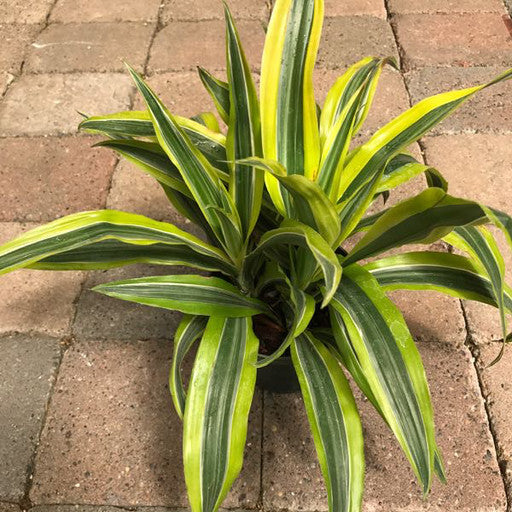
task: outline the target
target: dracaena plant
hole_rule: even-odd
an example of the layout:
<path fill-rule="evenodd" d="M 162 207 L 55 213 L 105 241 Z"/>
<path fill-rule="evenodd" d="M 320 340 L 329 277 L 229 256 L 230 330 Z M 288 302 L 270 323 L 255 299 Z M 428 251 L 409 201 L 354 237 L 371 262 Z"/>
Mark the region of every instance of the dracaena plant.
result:
<path fill-rule="evenodd" d="M 394 289 L 436 290 L 459 298 L 477 300 L 498 307 L 506 341 L 506 316 L 512 309 L 512 291 L 504 282 L 504 261 L 486 224 L 498 226 L 511 241 L 512 219 L 501 211 L 447 194 L 447 183 L 438 171 L 415 160 L 406 149 L 479 90 L 512 76 L 511 69 L 487 84 L 426 98 L 381 128 L 365 143 L 354 146 L 354 139 L 367 115 L 383 66 L 395 65 L 393 59 L 366 58 L 353 65 L 333 84 L 321 109 L 316 105 L 311 78 L 323 23 L 322 0 L 277 0 L 265 38 L 259 98 L 230 11 L 226 6 L 227 83 L 201 68 L 198 73 L 228 131 L 222 130 L 211 112 L 191 119 L 173 115 L 134 69 L 128 69 L 148 109 L 86 118 L 80 128 L 109 137 L 98 145 L 113 149 L 156 179 L 177 211 L 204 230 L 204 237 L 194 236 L 171 224 L 110 209 L 67 216 L 31 231 L 0 248 L 1 272 L 23 268 L 54 270 L 106 269 L 140 262 L 191 267 L 199 273 L 137 278 L 100 285 L 94 289 L 112 297 L 185 313 L 175 335 L 170 387 L 176 411 L 183 420 L 183 458 L 189 498 L 193 512 L 213 512 L 219 507 L 242 466 L 249 411 L 259 369 L 291 354 L 333 512 L 355 512 L 361 509 L 364 466 L 362 427 L 346 373 L 375 407 L 395 435 L 426 494 L 435 475 L 444 480 L 442 460 L 435 441 L 432 405 L 421 359 L 401 313 L 385 294 Z M 426 176 L 424 192 L 368 215 L 369 207 L 387 197 L 392 189 L 420 174 Z M 180 371 L 185 356 L 197 340 L 198 346 L 187 392 Z M 428 251 L 428 244 L 442 239 L 461 251 L 444 253 Z M 425 244 L 425 250 L 388 255 L 384 252 L 412 244 Z"/>

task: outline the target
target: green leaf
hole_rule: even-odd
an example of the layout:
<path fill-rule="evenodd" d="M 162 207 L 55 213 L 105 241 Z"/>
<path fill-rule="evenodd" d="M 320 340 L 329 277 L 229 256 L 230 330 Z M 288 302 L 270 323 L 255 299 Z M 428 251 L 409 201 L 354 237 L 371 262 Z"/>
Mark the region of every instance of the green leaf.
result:
<path fill-rule="evenodd" d="M 327 486 L 329 512 L 360 512 L 363 491 L 364 467 L 363 437 L 361 424 L 355 402 L 348 383 L 336 359 L 326 347 L 309 333 L 304 333 L 292 345 L 292 360 L 297 373 L 320 465 Z"/>
<path fill-rule="evenodd" d="M 256 90 L 234 21 L 228 8 L 225 4 L 227 55 L 227 69 L 230 99 L 230 111 L 226 146 L 227 156 L 230 161 L 230 192 L 239 214 L 242 227 L 242 233 L 246 237 L 250 234 L 258 218 L 261 205 L 263 189 L 263 172 L 240 163 L 240 159 L 261 155 L 261 134 L 259 106 Z"/>
<path fill-rule="evenodd" d="M 319 0 L 277 0 L 274 6 L 266 37 L 262 61 L 260 93 L 263 152 L 265 158 L 279 162 L 287 169 L 289 174 L 301 174 L 313 180 L 317 172 L 320 158 L 320 143 L 312 76 L 321 33 L 323 13 L 323 2 Z M 272 176 L 268 175 L 264 178 L 269 192 L 281 211 L 285 209 L 285 204 L 279 184 Z"/>
<path fill-rule="evenodd" d="M 90 117 L 80 123 L 79 128 L 90 133 L 101 133 L 116 139 L 122 138 L 143 137 L 154 139 L 156 136 L 150 113 L 146 111 L 127 111 L 107 115 Z M 174 120 L 189 138 L 193 145 L 198 149 L 214 168 L 215 171 L 222 180 L 229 181 L 229 172 L 226 161 L 227 160 L 225 147 L 226 139 L 223 134 L 214 132 L 198 122 L 179 116 L 172 116 Z"/>
<path fill-rule="evenodd" d="M 368 142 L 360 146 L 344 170 L 338 197 L 346 201 L 377 172 L 385 165 L 389 159 L 417 140 L 451 113 L 465 101 L 477 92 L 491 85 L 510 78 L 512 74 L 512 69 L 500 75 L 490 82 L 486 84 L 461 90 L 442 93 L 423 100 L 405 112 L 377 131 Z"/>
<path fill-rule="evenodd" d="M 101 210 L 70 215 L 29 231 L 0 247 L 0 274 L 24 267 L 61 270 L 74 269 L 104 269 L 139 262 L 174 265 L 185 265 L 203 269 L 217 270 L 229 274 L 235 274 L 236 270 L 222 251 L 179 229 L 171 224 L 155 221 L 144 216 L 111 210 Z"/>
<path fill-rule="evenodd" d="M 267 306 L 261 301 L 242 295 L 236 287 L 220 278 L 194 275 L 172 275 L 170 276 L 156 276 L 117 281 L 99 285 L 93 288 L 93 290 L 109 296 L 150 306 L 180 311 L 184 313 L 211 316 L 220 316 L 241 317 L 264 313 L 269 313 Z"/>
<path fill-rule="evenodd" d="M 351 265 L 344 270 L 343 279 L 330 305 L 341 317 L 345 326 L 345 334 L 341 333 L 338 322 L 332 323 L 339 349 L 345 359 L 356 358 L 379 409 L 397 438 L 423 487 L 425 494 L 430 488 L 434 463 L 435 440 L 433 422 L 433 415 L 429 392 L 421 359 L 403 318 L 396 306 L 388 299 L 375 278 L 366 270 L 356 265 Z M 353 377 L 357 379 L 357 371 Z"/>
<path fill-rule="evenodd" d="M 498 307 L 493 286 L 487 275 L 469 259 L 459 255 L 437 252 L 411 252 L 383 258 L 369 263 L 364 266 L 377 280 L 382 288 L 389 291 L 398 289 L 419 290 L 432 290 L 441 292 L 460 299 L 473 300 Z M 504 289 L 504 300 L 507 311 L 512 314 L 512 289 L 505 284 Z"/>
<path fill-rule="evenodd" d="M 222 185 L 211 165 L 202 154 L 192 143 L 173 117 L 165 108 L 158 98 L 133 69 L 129 69 L 137 87 L 143 96 L 151 115 L 158 141 L 171 160 L 176 166 L 215 234 L 230 255 L 235 261 L 239 256 L 241 247 L 231 247 L 228 242 L 233 239 L 232 233 L 224 232 L 225 225 L 219 217 L 218 211 L 224 211 L 227 216 L 234 216 L 233 205 L 227 192 Z M 240 223 L 238 217 L 236 224 Z"/>
<path fill-rule="evenodd" d="M 491 282 L 497 304 L 500 314 L 500 319 L 502 330 L 502 349 L 499 355 L 491 364 L 492 365 L 499 361 L 502 357 L 508 333 L 507 330 L 506 311 L 504 299 L 505 275 L 505 263 L 495 239 L 489 231 L 484 227 L 465 226 L 456 228 L 447 236 L 443 239 L 448 243 L 468 253 L 475 262 L 476 266 L 480 268 L 488 277 Z"/>
<path fill-rule="evenodd" d="M 446 181 L 436 169 L 420 163 L 413 157 L 406 153 L 400 153 L 389 161 L 385 168 L 376 192 L 379 193 L 390 190 L 408 181 L 421 173 L 425 173 L 427 178 L 428 185 L 437 187 L 447 191 L 448 185 Z"/>
<path fill-rule="evenodd" d="M 222 120 L 227 124 L 229 123 L 230 101 L 229 84 L 216 78 L 204 68 L 198 66 L 198 71 L 201 81 L 213 100 L 216 108 Z"/>
<path fill-rule="evenodd" d="M 326 289 L 322 306 L 323 307 L 328 304 L 337 288 L 341 278 L 341 274 L 342 270 L 335 253 L 328 243 L 318 233 L 308 226 L 295 221 L 288 220 L 282 223 L 282 227 L 267 232 L 261 237 L 259 245 L 247 256 L 244 264 L 245 282 L 252 282 L 259 268 L 262 253 L 276 246 L 280 247 L 284 245 L 293 245 L 305 248 L 309 250 L 319 266 L 323 274 Z M 298 287 L 304 289 L 310 282 L 300 282 Z M 305 276 L 296 276 L 299 280 Z"/>
<path fill-rule="evenodd" d="M 255 386 L 256 374 L 255 364 L 258 348 L 258 340 L 252 330 L 251 320 L 247 318 L 222 318 L 216 317 L 209 320 L 198 350 L 191 378 L 184 417 L 183 450 L 185 477 L 192 512 L 213 512 L 217 510 L 241 469 L 246 438 L 248 417 Z"/>
<path fill-rule="evenodd" d="M 338 239 L 340 232 L 340 223 L 336 208 L 332 202 L 317 184 L 305 177 L 297 174 L 287 175 L 286 171 L 282 165 L 277 162 L 259 158 L 248 158 L 241 161 L 252 165 L 272 174 L 282 185 L 289 192 L 293 199 L 292 217 L 316 230 L 332 245 Z"/>
<path fill-rule="evenodd" d="M 373 57 L 367 57 L 354 64 L 340 77 L 336 81 L 327 94 L 322 111 L 320 119 L 320 135 L 322 148 L 324 146 L 326 138 L 332 130 L 346 108 L 358 93 L 363 85 L 363 95 L 357 103 L 360 105 L 353 124 L 352 136 L 357 132 L 364 121 L 371 106 L 380 74 L 384 65 L 389 64 L 398 69 L 397 64 L 393 58 L 387 58 L 381 59 Z"/>
<path fill-rule="evenodd" d="M 181 366 L 186 355 L 189 351 L 193 344 L 203 333 L 208 319 L 204 316 L 190 315 L 184 315 L 176 331 L 174 338 L 174 349 L 171 369 L 169 379 L 169 385 L 175 409 L 179 417 L 183 418 L 184 411 L 185 407 L 186 393 L 181 375 Z"/>
<path fill-rule="evenodd" d="M 391 208 L 379 217 L 353 249 L 342 264 L 348 265 L 356 261 L 373 256 L 390 249 L 412 243 L 431 243 L 447 235 L 456 226 L 461 226 L 477 222 L 487 221 L 487 217 L 481 206 L 474 202 L 453 197 L 438 188 L 429 188 L 413 198 L 404 201 Z"/>

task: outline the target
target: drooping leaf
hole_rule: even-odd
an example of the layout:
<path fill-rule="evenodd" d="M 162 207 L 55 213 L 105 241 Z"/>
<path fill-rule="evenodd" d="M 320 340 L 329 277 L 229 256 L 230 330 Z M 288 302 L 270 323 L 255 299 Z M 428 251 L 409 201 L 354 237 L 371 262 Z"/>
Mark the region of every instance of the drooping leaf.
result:
<path fill-rule="evenodd" d="M 359 512 L 361 508 L 364 474 L 364 460 L 362 428 L 355 402 L 348 383 L 336 359 L 322 343 L 306 332 L 293 342 L 291 351 L 293 363 L 297 373 L 320 465 L 327 489 L 330 512 Z"/>
<path fill-rule="evenodd" d="M 262 313 L 269 313 L 267 306 L 261 301 L 242 295 L 236 287 L 221 278 L 179 274 L 181 275 L 155 276 L 131 279 L 107 283 L 96 286 L 93 290 L 109 296 L 146 305 L 179 311 L 184 313 L 211 316 L 223 316 L 238 317 L 249 316 Z"/>
<path fill-rule="evenodd" d="M 190 315 L 184 315 L 176 331 L 174 338 L 174 347 L 172 363 L 169 379 L 169 385 L 174 406 L 178 415 L 182 420 L 185 407 L 186 393 L 181 374 L 181 366 L 185 357 L 191 348 L 194 342 L 203 334 L 208 318 L 204 316 Z"/>
<path fill-rule="evenodd" d="M 331 302 L 331 309 L 340 315 L 345 327 L 345 336 L 340 331 L 338 322 L 332 321 L 338 347 L 344 358 L 357 360 L 381 413 L 397 438 L 422 486 L 425 494 L 430 488 L 434 463 L 435 443 L 432 406 L 423 366 L 418 351 L 401 314 L 394 304 L 388 299 L 376 280 L 368 271 L 357 265 L 351 265 L 344 270 L 343 279 Z M 357 371 L 352 374 L 357 381 Z"/>
<path fill-rule="evenodd" d="M 152 220 L 144 216 L 111 210 L 101 210 L 70 215 L 29 231 L 0 247 L 0 274 L 24 267 L 61 270 L 74 269 L 102 269 L 140 262 L 174 265 L 185 265 L 203 269 L 216 270 L 233 275 L 236 270 L 222 251 L 179 229 L 171 224 Z"/>
<path fill-rule="evenodd" d="M 273 8 L 273 13 L 268 27 L 262 60 L 260 94 L 263 153 L 265 158 L 280 162 L 287 170 L 289 174 L 300 174 L 312 179 L 317 175 L 320 156 L 320 143 L 312 76 L 321 33 L 323 13 L 323 0 L 277 0 Z M 285 210 L 285 204 L 279 184 L 272 176 L 267 175 L 265 179 L 269 192 L 281 211 Z"/>
<path fill-rule="evenodd" d="M 186 484 L 191 506 L 193 512 L 216 512 L 241 469 L 246 438 L 248 417 L 256 380 L 256 369 L 254 365 L 258 349 L 258 340 L 252 330 L 251 320 L 247 318 L 228 318 L 212 317 L 208 322 L 194 364 L 185 408 L 183 442 L 183 454 Z"/>
<path fill-rule="evenodd" d="M 230 106 L 228 132 L 226 146 L 227 156 L 230 161 L 230 192 L 239 214 L 244 238 L 250 234 L 256 223 L 261 205 L 263 189 L 263 173 L 247 165 L 240 163 L 241 159 L 261 155 L 261 134 L 259 105 L 256 90 L 234 21 L 228 8 L 225 4 L 228 80 L 229 84 Z"/>

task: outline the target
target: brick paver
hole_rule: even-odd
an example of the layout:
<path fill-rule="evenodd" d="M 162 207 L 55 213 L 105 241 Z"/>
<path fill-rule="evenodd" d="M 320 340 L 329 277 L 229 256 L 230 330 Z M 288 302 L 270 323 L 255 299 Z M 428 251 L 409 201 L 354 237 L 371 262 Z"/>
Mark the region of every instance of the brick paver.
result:
<path fill-rule="evenodd" d="M 152 341 L 79 343 L 65 353 L 38 455 L 31 498 L 36 503 L 81 503 L 131 506 L 138 505 L 165 505 L 171 507 L 183 507 L 187 504 L 181 464 L 181 422 L 173 410 L 168 388 L 168 369 L 172 347 L 168 340 L 162 342 Z M 259 496 L 261 399 L 256 396 L 250 421 L 245 468 L 224 505 L 228 507 L 254 507 Z"/>
<path fill-rule="evenodd" d="M 431 0 L 427 1 L 419 0 L 389 0 L 389 8 L 392 13 L 408 14 L 417 13 L 429 14 L 436 13 L 486 13 L 491 12 L 493 13 L 504 14 L 505 10 L 503 2 L 499 0 Z"/>
<path fill-rule="evenodd" d="M 31 505 L 35 512 L 120 512 L 128 507 L 139 512 L 174 512 L 187 506 L 181 464 L 181 424 L 172 411 L 166 383 L 171 349 L 170 341 L 180 315 L 116 300 L 88 291 L 97 283 L 130 277 L 181 272 L 187 269 L 139 266 L 92 273 L 21 271 L 0 278 L 0 341 L 7 361 L 0 373 L 0 409 L 7 408 L 0 416 L 0 512 L 19 512 Z M 107 206 L 170 221 L 183 228 L 197 232 L 175 212 L 154 180 L 126 162 L 115 165 L 117 158 L 110 150 L 88 148 L 95 138 L 75 135 L 80 111 L 90 115 L 144 107 L 122 65 L 123 58 L 147 74 L 149 82 L 173 113 L 188 116 L 215 109 L 194 70 L 200 64 L 225 79 L 223 4 L 213 0 L 0 0 L 0 134 L 1 168 L 0 243 L 37 224 L 71 212 Z M 512 497 L 509 376 L 511 359 L 507 352 L 502 363 L 490 369 L 483 369 L 500 347 L 497 343 L 482 345 L 500 337 L 498 314 L 492 308 L 429 292 L 396 291 L 389 295 L 401 308 L 424 357 L 432 389 L 440 444 L 446 458 L 449 482 L 446 488 L 437 484 L 428 500 L 423 502 L 410 470 L 384 425 L 366 403 L 360 401 L 367 437 L 367 484 L 364 512 L 446 512 L 505 512 L 503 481 Z M 512 64 L 512 40 L 501 0 L 346 0 L 325 0 L 324 33 L 315 74 L 315 88 L 320 105 L 333 82 L 353 62 L 368 55 L 399 57 L 402 73 L 384 70 L 371 113 L 356 140 L 361 143 L 393 117 L 426 96 L 487 81 Z M 265 395 L 265 408 L 257 391 L 244 472 L 224 506 L 231 508 L 302 511 L 326 510 L 324 491 L 300 397 Z M 429 163 L 438 167 L 449 180 L 451 194 L 471 197 L 510 212 L 510 178 L 512 115 L 512 81 L 481 92 L 421 142 Z M 231 5 L 252 69 L 258 73 L 271 0 L 231 0 Z M 393 192 L 388 204 L 393 204 L 425 188 L 422 176 Z M 55 394 L 48 398 L 61 348 L 67 347 Z M 464 343 L 469 339 L 491 423 L 489 427 L 472 360 Z M 498 242 L 506 254 L 508 274 L 512 278 L 512 257 L 502 237 Z M 429 250 L 448 250 L 443 244 L 433 244 Z M 418 159 L 423 157 L 416 144 L 411 150 Z M 44 422 L 43 443 L 36 446 Z M 425 246 L 410 246 L 406 250 L 422 250 Z M 13 423 L 13 411 L 23 418 Z M 260 429 L 264 412 L 264 440 Z"/>
<path fill-rule="evenodd" d="M 18 74 L 21 68 L 21 65 L 30 43 L 42 28 L 40 25 L 26 24 L 0 24 L 0 32 L 2 35 L 2 43 L 0 47 L 0 68 L 3 72 L 7 72 L 13 74 Z"/>
<path fill-rule="evenodd" d="M 203 66 L 210 70 L 226 69 L 226 54 L 224 38 L 225 34 L 225 26 L 223 20 L 208 20 L 199 22 L 183 21 L 171 22 L 157 33 L 150 55 L 149 66 L 149 71 L 170 71 L 195 70 L 197 66 Z M 237 25 L 247 59 L 252 69 L 258 69 L 260 65 L 265 33 L 261 21 L 257 20 L 241 20 Z"/>
<path fill-rule="evenodd" d="M 371 16 L 341 16 L 343 17 L 327 18 L 324 23 L 322 41 L 318 56 L 318 66 L 324 68 L 344 68 L 365 57 L 371 55 L 383 57 L 390 56 L 398 56 L 396 47 L 391 28 L 385 20 Z"/>
<path fill-rule="evenodd" d="M 70 23 L 107 22 L 146 21 L 155 22 L 157 19 L 158 10 L 161 0 L 112 0 L 107 3 L 102 0 L 57 0 L 55 6 L 52 10 L 50 20 L 51 22 Z"/>
<path fill-rule="evenodd" d="M 4 163 L 0 170 L 0 177 L 5 195 L 0 205 L 0 221 L 48 221 L 64 215 L 81 211 L 104 208 L 116 157 L 112 152 L 90 147 L 98 138 L 69 136 L 64 138 L 50 137 L 22 138 L 10 138 L 0 139 L 0 151 Z"/>
<path fill-rule="evenodd" d="M 19 135 L 55 135 L 76 132 L 76 128 L 81 118 L 77 111 L 83 112 L 89 115 L 104 114 L 127 109 L 130 103 L 130 96 L 133 91 L 132 82 L 126 74 L 94 73 L 79 74 L 24 75 L 11 86 L 0 105 L 0 136 Z"/>
<path fill-rule="evenodd" d="M 170 22 L 188 20 L 197 21 L 201 20 L 224 19 L 224 11 L 221 3 L 214 0 L 204 0 L 200 2 L 193 0 L 170 0 L 164 4 L 162 14 L 162 21 L 166 23 Z M 266 20 L 268 17 L 268 0 L 239 0 L 228 4 L 235 19 L 255 19 Z M 198 42 L 202 37 L 198 35 Z"/>
<path fill-rule="evenodd" d="M 44 23 L 55 0 L 0 0 L 0 23 L 26 23 L 30 24 L 39 23 Z"/>
<path fill-rule="evenodd" d="M 101 23 L 53 24 L 44 30 L 33 44 L 27 58 L 26 66 L 28 72 L 44 73 L 57 72 L 80 72 L 95 71 L 106 72 L 125 71 L 124 60 L 140 71 L 144 65 L 151 38 L 155 28 L 154 24 L 145 22 L 127 22 L 125 23 Z"/>
<path fill-rule="evenodd" d="M 11 335 L 0 337 L 0 347 L 3 363 L 0 367 L 0 500 L 16 501 L 24 496 L 26 482 L 33 469 L 32 465 L 33 451 L 37 444 L 45 413 L 46 405 L 59 359 L 60 349 L 58 340 L 44 336 Z"/>
<path fill-rule="evenodd" d="M 444 455 L 449 483 L 445 486 L 436 482 L 429 498 L 425 501 L 405 458 L 384 423 L 365 401 L 359 400 L 365 435 L 367 465 L 366 472 L 365 510 L 376 512 L 388 512 L 394 510 L 419 512 L 428 510 L 443 511 L 447 510 L 468 512 L 478 510 L 505 512 L 505 496 L 483 405 L 478 399 L 480 392 L 469 352 L 466 348 L 455 349 L 446 344 L 436 343 L 419 343 L 430 382 L 436 418 L 438 441 Z M 298 396 L 266 395 L 264 415 L 264 464 L 263 469 L 264 507 L 269 510 L 284 508 L 295 511 L 327 510 L 325 492 L 302 402 Z"/>
<path fill-rule="evenodd" d="M 405 66 L 411 68 L 440 65 L 445 66 L 479 66 L 489 64 L 504 66 L 512 66 L 512 38 L 500 16 L 493 13 L 484 13 L 474 14 L 467 14 L 399 15 L 393 20 L 397 28 L 398 42 L 402 46 Z"/>

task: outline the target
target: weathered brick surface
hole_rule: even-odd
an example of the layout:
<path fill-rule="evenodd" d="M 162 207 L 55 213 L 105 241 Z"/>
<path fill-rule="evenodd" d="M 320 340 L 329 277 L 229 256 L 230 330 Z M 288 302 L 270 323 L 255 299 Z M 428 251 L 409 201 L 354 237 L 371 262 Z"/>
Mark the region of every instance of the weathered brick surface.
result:
<path fill-rule="evenodd" d="M 119 342 L 102 342 L 78 343 L 65 354 L 38 454 L 31 498 L 35 503 L 83 503 L 131 506 L 142 505 L 163 505 L 171 507 L 185 507 L 187 503 L 181 464 L 181 434 L 182 424 L 173 410 L 168 387 L 168 376 L 172 343 L 168 340 L 164 342 L 148 341 L 127 343 Z M 255 507 L 259 495 L 261 399 L 257 394 L 250 420 L 245 466 L 224 506 L 229 507 Z"/>
<path fill-rule="evenodd" d="M 512 418 L 512 385 L 510 379 L 512 368 L 512 359 L 510 350 L 506 350 L 500 362 L 492 367 L 487 366 L 496 358 L 501 345 L 495 343 L 482 345 L 479 347 L 478 368 L 481 383 L 497 445 L 497 450 L 500 462 L 503 466 L 509 499 L 512 492 L 512 432 L 511 428 Z"/>
<path fill-rule="evenodd" d="M 426 155 L 429 163 L 439 169 L 450 183 L 450 191 L 453 195 L 470 198 L 510 213 L 510 182 L 509 173 L 512 150 L 510 143 L 510 136 L 505 135 L 483 134 L 465 135 L 442 136 L 425 139 Z M 501 337 L 497 311 L 492 307 L 474 302 L 465 301 L 465 306 L 471 334 L 476 341 L 480 343 Z M 504 238 L 498 238 L 499 245 L 506 259 L 508 280 L 512 277 L 512 256 Z"/>
<path fill-rule="evenodd" d="M 224 19 L 224 12 L 221 4 L 213 0 L 203 0 L 200 2 L 193 0 L 168 0 L 164 5 L 162 13 L 162 20 L 166 23 L 171 21 L 196 20 Z M 236 1 L 227 2 L 232 13 L 236 19 L 256 19 L 267 20 L 269 13 L 266 0 L 238 0 Z"/>
<path fill-rule="evenodd" d="M 47 272 L 32 270 L 17 270 L 0 277 L 0 334 L 12 332 L 41 332 L 56 336 L 61 336 L 69 334 L 72 320 L 75 310 L 73 303 L 80 290 L 83 277 L 82 272 Z M 34 224 L 0 223 L 0 245 L 18 236 L 23 232 L 36 226 Z"/>
<path fill-rule="evenodd" d="M 431 131 L 435 134 L 444 133 L 475 132 L 512 132 L 512 82 L 506 81 L 492 86 L 478 93 Z M 504 67 L 483 67 L 463 68 L 459 67 L 445 68 L 433 68 L 429 67 L 406 74 L 406 79 L 413 103 L 432 95 L 457 89 L 461 89 L 488 82 L 503 72 Z"/>
<path fill-rule="evenodd" d="M 0 24 L 0 32 L 2 35 L 2 43 L 0 46 L 0 71 L 15 74 L 19 73 L 23 59 L 28 50 L 30 44 L 41 29 L 41 25 L 27 24 Z"/>
<path fill-rule="evenodd" d="M 21 510 L 19 506 L 15 504 L 11 503 L 1 503 L 0 501 L 0 512 L 21 512 Z"/>
<path fill-rule="evenodd" d="M 444 14 L 422 15 L 415 14 L 395 16 L 394 20 L 397 28 L 398 41 L 403 50 L 405 68 L 413 68 L 425 66 L 477 66 L 490 64 L 494 65 L 507 66 L 512 64 L 512 39 L 501 17 L 493 13 L 480 13 L 478 14 Z"/>
<path fill-rule="evenodd" d="M 0 139 L 0 151 L 3 160 L 0 175 L 4 193 L 0 208 L 0 221 L 45 221 L 74 212 L 104 208 L 106 200 L 107 193 L 116 158 L 112 152 L 89 147 L 98 139 L 89 137 L 71 137 L 60 138 L 12 138 Z"/>
<path fill-rule="evenodd" d="M 147 79 L 147 82 L 164 103 L 169 110 L 174 114 L 190 117 L 204 111 L 216 112 L 212 99 L 204 87 L 196 71 L 187 71 L 185 72 L 176 72 L 158 73 L 151 76 Z M 146 107 L 141 95 L 137 93 L 135 97 L 134 106 L 135 109 L 145 109 Z M 224 79 L 223 72 L 217 72 L 216 77 Z"/>
<path fill-rule="evenodd" d="M 0 23 L 25 23 L 29 24 L 42 23 L 45 21 L 53 3 L 53 0 L 0 0 Z"/>
<path fill-rule="evenodd" d="M 360 15 L 369 15 L 378 17 L 384 19 L 386 18 L 386 12 L 384 0 L 355 0 L 348 2 L 341 2 L 337 0 L 325 0 L 324 5 L 325 17 Z"/>
<path fill-rule="evenodd" d="M 197 66 L 203 66 L 210 70 L 225 69 L 225 24 L 221 19 L 197 22 L 182 21 L 171 22 L 157 34 L 150 53 L 149 71 L 168 71 L 195 70 Z M 253 69 L 258 69 L 260 65 L 264 39 L 264 32 L 262 23 L 258 20 L 241 20 L 237 25 L 247 59 Z"/>
<path fill-rule="evenodd" d="M 0 338 L 0 349 L 2 353 L 2 364 L 0 368 L 0 499 L 16 501 L 23 497 L 27 480 L 32 471 L 31 464 L 42 425 L 48 399 L 60 353 L 59 340 L 45 336 L 14 335 Z M 4 510 L 0 504 L 0 511 Z"/>
<path fill-rule="evenodd" d="M 437 13 L 487 13 L 489 12 L 503 14 L 505 13 L 504 5 L 502 1 L 498 0 L 431 0 L 427 2 L 420 0 L 389 0 L 389 8 L 392 13 L 399 13 L 403 14 L 420 13 L 428 14 Z"/>
<path fill-rule="evenodd" d="M 408 511 L 483 511 L 504 512 L 506 508 L 504 492 L 502 483 L 471 357 L 466 348 L 455 349 L 443 343 L 420 343 L 419 347 L 423 357 L 431 387 L 436 418 L 438 441 L 446 463 L 448 482 L 446 486 L 435 482 L 430 496 L 425 501 L 405 458 L 384 424 L 368 403 L 358 399 L 364 427 L 367 465 L 366 475 L 365 510 L 369 512 Z M 265 395 L 264 462 L 263 468 L 264 506 L 273 509 L 285 508 L 289 510 L 327 510 L 326 496 L 302 402 L 296 395 Z"/>
<path fill-rule="evenodd" d="M 7 89 L 10 83 L 14 80 L 14 76 L 10 73 L 4 71 L 0 71 L 0 97 L 4 94 Z"/>
<path fill-rule="evenodd" d="M 11 86 L 0 104 L 0 136 L 19 135 L 50 135 L 76 132 L 77 126 L 81 119 L 77 111 L 93 114 L 105 114 L 128 108 L 132 91 L 131 79 L 125 74 L 98 74 L 88 73 L 80 74 L 24 75 Z"/>
<path fill-rule="evenodd" d="M 117 280 L 154 275 L 182 273 L 186 271 L 175 267 L 135 265 L 106 271 L 91 272 L 84 285 L 84 290 L 77 303 L 77 312 L 73 328 L 74 335 L 79 339 L 111 339 L 126 340 L 149 339 L 169 339 L 177 326 L 179 319 L 178 313 L 171 311 L 137 304 L 111 298 L 92 291 L 92 287 L 98 284 Z"/>
<path fill-rule="evenodd" d="M 387 69 L 385 69 L 381 76 L 370 112 L 364 124 L 361 129 L 361 133 L 372 133 L 400 114 L 410 106 L 407 92 L 402 77 L 398 72 Z M 343 74 L 344 70 L 317 69 L 314 76 L 315 90 L 315 94 L 318 101 L 322 105 L 329 90 L 335 82 L 337 78 Z"/>
<path fill-rule="evenodd" d="M 154 31 L 154 24 L 143 22 L 128 22 L 124 23 L 93 23 L 51 24 L 44 30 L 33 44 L 32 48 L 27 57 L 26 67 L 28 72 L 44 73 L 55 72 L 76 72 L 97 71 L 102 72 L 125 71 L 124 61 L 128 62 L 134 67 L 141 70 L 145 61 L 151 38 Z"/>
<path fill-rule="evenodd" d="M 160 3 L 160 0 L 114 0 L 107 3 L 102 0 L 58 0 L 51 12 L 50 22 L 73 23 L 100 22 L 152 21 L 156 21 Z"/>
<path fill-rule="evenodd" d="M 325 19 L 322 38 L 317 61 L 319 67 L 326 68 L 344 68 L 369 55 L 380 56 L 393 56 L 398 57 L 396 46 L 391 28 L 385 20 L 370 16 L 343 16 Z"/>

